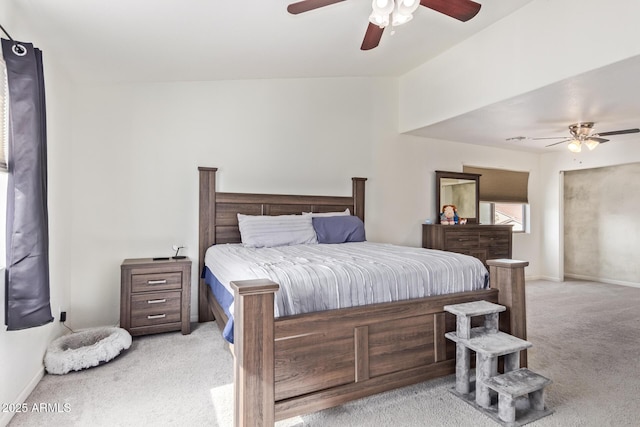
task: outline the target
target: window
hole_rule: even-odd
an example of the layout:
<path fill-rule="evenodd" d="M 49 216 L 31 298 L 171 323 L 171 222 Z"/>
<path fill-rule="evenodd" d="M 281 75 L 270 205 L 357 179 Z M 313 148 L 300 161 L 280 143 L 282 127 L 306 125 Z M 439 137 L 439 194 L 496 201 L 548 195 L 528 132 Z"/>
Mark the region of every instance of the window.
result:
<path fill-rule="evenodd" d="M 463 172 L 479 174 L 480 211 L 479 220 L 481 224 L 511 224 L 513 232 L 529 232 L 528 179 L 530 173 L 517 171 L 464 166 Z"/>
<path fill-rule="evenodd" d="M 480 215 L 479 219 L 481 224 L 512 225 L 512 232 L 524 232 L 528 231 L 528 216 L 529 207 L 527 204 L 509 203 L 480 202 Z"/>

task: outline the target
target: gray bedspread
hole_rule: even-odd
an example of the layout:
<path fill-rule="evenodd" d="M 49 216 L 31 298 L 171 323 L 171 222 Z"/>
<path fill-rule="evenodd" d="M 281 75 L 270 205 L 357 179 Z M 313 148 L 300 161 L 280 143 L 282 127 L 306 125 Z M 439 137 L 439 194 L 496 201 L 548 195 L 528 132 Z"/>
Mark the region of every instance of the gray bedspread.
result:
<path fill-rule="evenodd" d="M 368 242 L 357 243 L 297 245 L 268 248 L 246 248 L 239 244 L 214 245 L 207 250 L 205 264 L 232 296 L 230 281 L 264 278 L 269 278 L 280 285 L 280 289 L 276 294 L 275 317 L 409 299 L 488 288 L 488 272 L 482 263 L 474 257 L 450 252 Z M 228 309 L 233 314 L 233 306 Z"/>

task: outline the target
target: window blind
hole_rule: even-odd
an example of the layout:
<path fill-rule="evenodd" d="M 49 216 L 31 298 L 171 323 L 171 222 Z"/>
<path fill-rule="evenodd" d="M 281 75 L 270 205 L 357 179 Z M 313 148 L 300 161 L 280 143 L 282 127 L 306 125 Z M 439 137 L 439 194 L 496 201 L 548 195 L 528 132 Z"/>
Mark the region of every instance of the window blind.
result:
<path fill-rule="evenodd" d="M 0 58 L 0 171 L 7 171 L 7 164 L 8 132 L 8 82 L 7 78 L 6 65 L 4 61 Z"/>
<path fill-rule="evenodd" d="M 479 187 L 480 196 L 480 200 L 485 202 L 508 203 L 528 203 L 528 182 L 529 172 L 514 171 L 501 169 L 485 168 L 469 166 L 463 166 L 463 172 L 468 173 L 481 174 Z"/>

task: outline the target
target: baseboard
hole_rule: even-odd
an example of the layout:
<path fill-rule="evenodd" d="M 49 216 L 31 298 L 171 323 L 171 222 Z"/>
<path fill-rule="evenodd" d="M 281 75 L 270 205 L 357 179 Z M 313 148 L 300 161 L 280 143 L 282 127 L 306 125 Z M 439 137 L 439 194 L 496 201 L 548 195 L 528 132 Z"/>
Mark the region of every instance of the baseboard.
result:
<path fill-rule="evenodd" d="M 640 288 L 640 283 L 624 281 L 614 280 L 605 278 L 589 276 L 572 274 L 565 274 L 565 277 L 570 279 L 591 281 L 609 284 L 632 287 Z"/>
<path fill-rule="evenodd" d="M 557 277 L 539 275 L 537 276 L 529 276 L 525 277 L 525 280 L 542 280 L 554 282 L 562 282 L 563 280 Z"/>
<path fill-rule="evenodd" d="M 36 373 L 32 379 L 17 397 L 14 402 L 12 402 L 14 406 L 18 406 L 25 402 L 29 396 L 33 391 L 44 376 L 45 371 L 43 366 L 41 366 Z M 0 414 L 0 427 L 6 427 L 11 420 L 15 414 L 15 412 L 4 412 Z"/>

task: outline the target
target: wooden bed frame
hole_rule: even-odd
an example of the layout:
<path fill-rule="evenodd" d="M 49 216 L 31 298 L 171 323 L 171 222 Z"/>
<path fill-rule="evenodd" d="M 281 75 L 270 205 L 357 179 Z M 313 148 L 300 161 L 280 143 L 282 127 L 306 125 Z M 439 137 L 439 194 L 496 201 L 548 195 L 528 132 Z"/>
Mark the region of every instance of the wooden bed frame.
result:
<path fill-rule="evenodd" d="M 280 286 L 267 279 L 231 282 L 235 292 L 234 343 L 231 347 L 234 357 L 234 425 L 239 426 L 272 426 L 275 421 L 335 406 L 367 396 L 454 373 L 455 369 L 455 345 L 445 339 L 444 333 L 455 329 L 455 316 L 443 311 L 445 305 L 481 300 L 499 303 L 507 306 L 507 311 L 501 314 L 501 329 L 526 340 L 526 326 L 524 288 L 524 269 L 528 262 L 509 260 L 489 260 L 491 289 L 360 307 L 299 315 L 274 319 L 274 294 Z M 364 194 L 366 178 L 353 178 L 353 194 L 348 197 L 233 193 L 216 192 L 216 168 L 199 167 L 200 204 L 199 209 L 199 269 L 203 269 L 206 248 L 214 244 L 241 242 L 236 214 L 272 215 L 311 212 L 339 211 L 348 208 L 364 221 Z M 201 278 L 199 288 L 199 322 L 216 320 L 221 330 L 226 323 L 227 317 Z M 526 353 L 522 352 L 521 365 L 526 366 Z"/>

